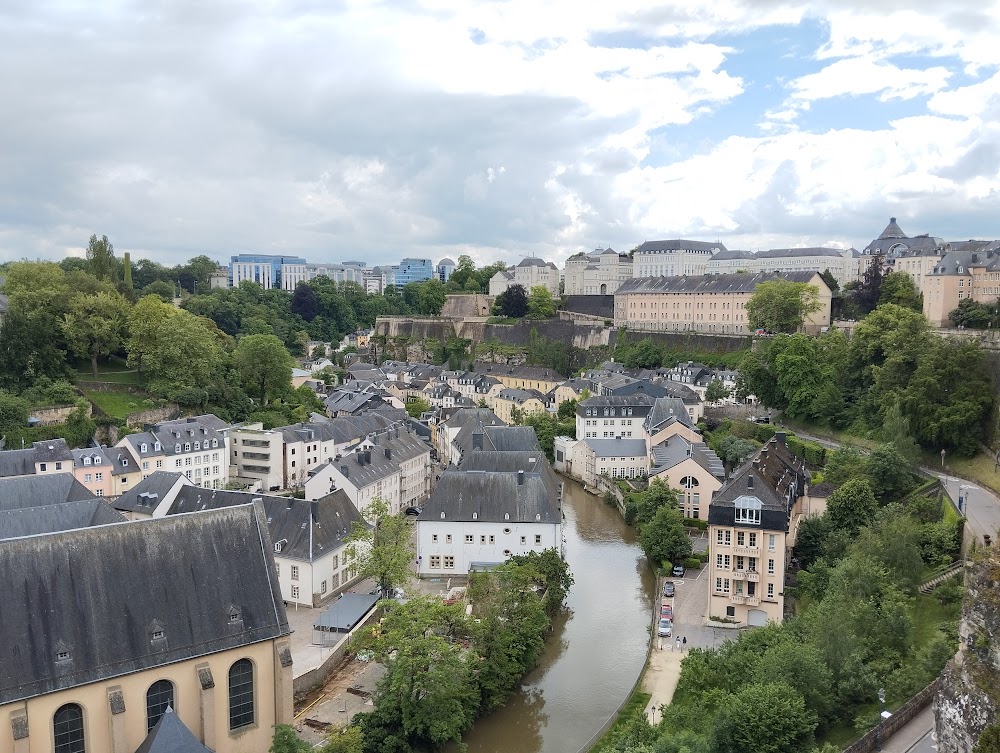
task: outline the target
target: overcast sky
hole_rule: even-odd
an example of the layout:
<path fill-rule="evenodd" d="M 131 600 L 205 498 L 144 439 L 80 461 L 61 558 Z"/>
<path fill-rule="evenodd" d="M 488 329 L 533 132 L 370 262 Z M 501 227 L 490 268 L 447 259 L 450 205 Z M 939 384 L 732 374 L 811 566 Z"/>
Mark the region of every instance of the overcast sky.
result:
<path fill-rule="evenodd" d="M 980 0 L 688 0 L 681 2 L 496 0 L 487 2 L 304 0 L 293 2 L 182 0 L 72 3 L 0 0 L 0 102 L 0 260 L 81 254 L 90 233 L 107 234 L 118 250 L 174 264 L 202 252 L 221 261 L 238 252 L 295 253 L 317 262 L 363 259 L 372 265 L 410 256 L 438 258 L 468 253 L 480 263 L 538 255 L 561 264 L 571 253 L 600 246 L 628 250 L 644 240 L 685 237 L 750 249 L 808 245 L 865 245 L 896 215 L 904 231 L 956 239 L 1000 237 L 997 200 L 1000 183 L 1000 3 Z"/>

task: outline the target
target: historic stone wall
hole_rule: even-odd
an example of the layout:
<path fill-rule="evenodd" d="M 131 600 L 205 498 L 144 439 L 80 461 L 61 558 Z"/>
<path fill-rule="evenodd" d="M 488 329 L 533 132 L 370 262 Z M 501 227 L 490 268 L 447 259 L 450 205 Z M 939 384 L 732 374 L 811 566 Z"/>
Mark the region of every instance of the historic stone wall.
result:
<path fill-rule="evenodd" d="M 939 753 L 971 753 L 984 729 L 996 723 L 1000 717 L 1000 611 L 1000 556 L 995 547 L 976 553 L 966 570 L 966 595 L 959 630 L 959 652 L 942 673 L 940 688 L 934 700 L 935 725 Z"/>

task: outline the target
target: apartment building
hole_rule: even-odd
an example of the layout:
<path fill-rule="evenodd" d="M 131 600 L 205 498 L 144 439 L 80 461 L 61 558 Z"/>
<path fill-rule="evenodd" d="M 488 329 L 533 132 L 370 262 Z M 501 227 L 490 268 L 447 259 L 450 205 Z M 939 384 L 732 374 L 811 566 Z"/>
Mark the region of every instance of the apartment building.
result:
<path fill-rule="evenodd" d="M 555 370 L 549 368 L 528 366 L 487 365 L 475 364 L 479 368 L 478 372 L 494 378 L 500 382 L 504 388 L 530 390 L 536 390 L 544 394 L 549 393 L 566 380 Z"/>
<path fill-rule="evenodd" d="M 166 470 L 183 473 L 197 485 L 206 488 L 224 488 L 229 479 L 229 456 L 226 433 L 231 427 L 212 413 L 149 425 L 145 431 L 125 436 L 115 447 L 126 447 L 139 465 L 143 478 L 157 470 Z"/>
<path fill-rule="evenodd" d="M 565 282 L 564 291 L 566 295 L 612 295 L 621 284 L 633 276 L 633 258 L 628 254 L 620 254 L 611 248 L 605 249 L 599 248 L 589 254 L 582 252 L 569 257 L 565 266 Z"/>
<path fill-rule="evenodd" d="M 923 313 L 934 327 L 950 327 L 948 316 L 963 300 L 970 299 L 980 303 L 994 305 L 1000 297 L 1000 240 L 985 241 L 971 241 L 953 244 L 952 249 L 931 270 L 924 278 L 923 293 Z"/>
<path fill-rule="evenodd" d="M 538 258 L 530 257 L 524 259 L 515 266 L 496 273 L 491 279 L 489 285 L 489 295 L 494 296 L 500 295 L 513 285 L 521 285 L 529 295 L 532 288 L 537 286 L 546 287 L 555 299 L 560 296 L 560 272 L 553 262 L 546 262 Z"/>
<path fill-rule="evenodd" d="M 73 469 L 73 455 L 65 439 L 56 439 L 33 442 L 31 448 L 0 450 L 0 478 L 5 477 L 32 475 L 42 475 L 69 472 Z"/>
<path fill-rule="evenodd" d="M 633 257 L 633 276 L 637 278 L 652 277 L 670 277 L 697 276 L 706 274 L 707 264 L 713 255 L 728 249 L 721 243 L 711 243 L 682 239 L 647 241 L 636 248 Z"/>
<path fill-rule="evenodd" d="M 944 256 L 952 250 L 954 244 L 946 243 L 943 239 L 925 234 L 910 237 L 898 226 L 896 218 L 892 216 L 889 223 L 879 236 L 863 249 L 859 261 L 859 277 L 864 275 L 875 257 L 881 257 L 884 263 L 886 274 L 895 271 L 904 272 L 910 276 L 918 292 L 923 292 L 925 278 Z"/>
<path fill-rule="evenodd" d="M 705 274 L 731 274 L 750 271 L 756 258 L 756 254 L 746 250 L 725 250 L 714 253 L 706 264 Z"/>
<path fill-rule="evenodd" d="M 134 486 L 143 478 L 140 466 L 127 447 L 110 448 L 101 446 L 89 448 L 71 450 L 73 457 L 73 474 L 86 488 L 99 497 L 116 497 Z"/>
<path fill-rule="evenodd" d="M 713 496 L 709 509 L 710 615 L 726 617 L 748 626 L 756 626 L 784 620 L 784 577 L 790 542 L 786 541 L 792 510 L 804 494 L 808 477 L 804 462 L 792 454 L 785 441 L 785 433 L 779 432 L 738 469 Z"/>
<path fill-rule="evenodd" d="M 297 283 L 306 279 L 306 260 L 299 257 L 280 255 L 256 254 L 239 254 L 231 257 L 229 268 L 229 287 L 238 287 L 242 281 L 250 281 L 259 285 L 264 289 L 278 289 L 292 291 Z"/>
<path fill-rule="evenodd" d="M 630 439 L 644 437 L 643 426 L 657 398 L 640 393 L 627 396 L 597 396 L 578 402 L 576 410 L 576 436 L 580 439 Z"/>
<path fill-rule="evenodd" d="M 650 481 L 657 478 L 663 480 L 670 487 L 679 490 L 681 508 L 685 517 L 692 519 L 704 519 L 713 495 L 725 482 L 725 469 L 722 461 L 708 446 L 700 442 L 693 442 L 678 433 L 650 448 L 651 466 L 649 472 Z"/>
<path fill-rule="evenodd" d="M 779 280 L 810 284 L 817 289 L 820 308 L 806 318 L 802 330 L 807 334 L 818 334 L 822 328 L 829 325 L 832 293 L 820 275 L 814 272 L 792 272 L 784 274 L 767 273 L 633 279 L 623 284 L 615 294 L 615 326 L 634 330 L 667 332 L 688 331 L 727 334 L 750 334 L 746 306 L 758 284 Z"/>
<path fill-rule="evenodd" d="M 515 419 L 516 413 L 526 416 L 532 414 L 546 412 L 546 396 L 536 390 L 530 390 L 505 388 L 499 391 L 492 399 L 487 402 L 499 419 L 509 424 L 519 423 Z"/>

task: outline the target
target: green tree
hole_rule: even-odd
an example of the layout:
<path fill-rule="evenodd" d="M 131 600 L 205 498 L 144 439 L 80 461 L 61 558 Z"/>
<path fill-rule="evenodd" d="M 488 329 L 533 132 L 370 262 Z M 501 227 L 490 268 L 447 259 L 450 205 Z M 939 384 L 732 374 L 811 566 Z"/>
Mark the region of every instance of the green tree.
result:
<path fill-rule="evenodd" d="M 910 275 L 904 272 L 891 272 L 882 279 L 879 292 L 879 305 L 890 303 L 919 312 L 923 312 L 923 297 L 918 291 Z"/>
<path fill-rule="evenodd" d="M 7 294 L 11 311 L 18 311 L 29 315 L 38 312 L 45 312 L 60 318 L 67 311 L 72 293 L 66 278 L 66 273 L 59 265 L 49 262 L 38 262 L 20 261 L 7 264 L 4 274 L 3 291 Z"/>
<path fill-rule="evenodd" d="M 279 724 L 274 726 L 274 734 L 272 739 L 272 743 L 269 749 L 269 753 L 309 753 L 312 749 L 311 745 L 297 736 L 293 726 L 285 724 Z"/>
<path fill-rule="evenodd" d="M 89 264 L 91 274 L 99 280 L 115 282 L 117 268 L 114 249 L 107 236 L 102 236 L 99 240 L 95 233 L 90 237 L 86 253 L 86 258 Z"/>
<path fill-rule="evenodd" d="M 737 467 L 751 454 L 760 446 L 752 440 L 740 438 L 734 435 L 728 435 L 718 442 L 714 449 L 730 471 Z"/>
<path fill-rule="evenodd" d="M 886 274 L 883 257 L 876 255 L 871 257 L 869 265 L 862 278 L 860 283 L 853 292 L 852 299 L 863 317 L 871 312 L 879 305 L 881 294 L 881 287 Z"/>
<path fill-rule="evenodd" d="M 907 460 L 898 450 L 892 441 L 876 447 L 868 456 L 865 463 L 866 474 L 870 482 L 872 490 L 878 500 L 883 504 L 898 500 L 915 486 L 914 479 L 909 469 Z"/>
<path fill-rule="evenodd" d="M 320 748 L 318 753 L 364 753 L 364 736 L 360 727 L 354 726 L 349 726 L 332 732 L 328 737 L 322 748 Z"/>
<path fill-rule="evenodd" d="M 317 299 L 312 287 L 307 282 L 299 282 L 296 286 L 292 296 L 290 307 L 292 313 L 302 317 L 307 322 L 313 321 L 317 315 L 318 311 Z"/>
<path fill-rule="evenodd" d="M 94 380 L 98 379 L 97 358 L 110 356 L 121 348 L 126 331 L 127 302 L 120 294 L 100 293 L 94 296 L 78 295 L 71 298 L 69 310 L 63 317 L 62 329 L 71 351 L 80 358 L 90 358 Z"/>
<path fill-rule="evenodd" d="M 785 683 L 765 683 L 745 686 L 732 696 L 716 718 L 713 732 L 714 750 L 718 753 L 804 753 L 811 748 L 818 719 L 815 714 L 805 707 L 804 699 Z"/>
<path fill-rule="evenodd" d="M 674 563 L 682 562 L 692 553 L 692 544 L 684 529 L 682 513 L 675 507 L 661 506 L 651 521 L 640 527 L 640 542 L 650 561 L 657 563 L 669 561 Z"/>
<path fill-rule="evenodd" d="M 152 341 L 155 345 L 146 353 L 144 366 L 149 375 L 148 385 L 153 391 L 163 394 L 206 387 L 218 379 L 222 371 L 225 355 L 217 337 L 218 330 L 210 320 L 195 316 L 185 311 L 180 312 L 162 321 Z"/>
<path fill-rule="evenodd" d="M 628 495 L 625 506 L 624 516 L 627 524 L 641 526 L 652 521 L 662 507 L 677 508 L 679 503 L 679 491 L 671 488 L 661 478 L 654 478 L 645 490 Z"/>
<path fill-rule="evenodd" d="M 826 513 L 833 528 L 855 533 L 860 529 L 870 524 L 874 518 L 878 505 L 875 496 L 867 479 L 861 478 L 854 478 L 847 481 L 834 492 L 828 499 Z"/>
<path fill-rule="evenodd" d="M 571 398 L 560 403 L 557 412 L 557 417 L 561 420 L 567 421 L 570 420 L 575 420 L 577 404 L 579 400 Z"/>
<path fill-rule="evenodd" d="M 920 459 L 920 449 L 911 432 L 909 419 L 903 415 L 900 404 L 897 400 L 888 410 L 882 426 L 881 435 L 884 442 L 891 442 L 907 465 L 916 465 Z"/>
<path fill-rule="evenodd" d="M 165 323 L 176 314 L 177 310 L 154 295 L 145 295 L 129 309 L 127 323 L 128 337 L 126 348 L 129 366 L 141 372 L 146 370 L 145 356 L 157 347 L 157 341 Z"/>
<path fill-rule="evenodd" d="M 985 329 L 991 324 L 996 314 L 995 308 L 976 301 L 971 298 L 965 298 L 959 302 L 958 307 L 948 314 L 949 320 L 953 326 L 971 329 Z"/>
<path fill-rule="evenodd" d="M 363 511 L 364 521 L 355 521 L 348 539 L 348 552 L 354 568 L 360 576 L 373 578 L 386 594 L 408 582 L 411 574 L 410 565 L 415 555 L 410 535 L 410 528 L 403 516 L 391 514 L 388 503 L 380 497 L 375 497 Z"/>
<path fill-rule="evenodd" d="M 24 427 L 29 419 L 30 406 L 27 401 L 9 392 L 0 390 L 0 436 L 12 429 Z"/>
<path fill-rule="evenodd" d="M 802 697 L 807 711 L 813 713 L 822 725 L 833 721 L 836 713 L 832 674 L 826 665 L 820 652 L 812 645 L 786 639 L 767 649 L 761 657 L 754 678 L 758 684 L 781 683 L 790 687 Z"/>
<path fill-rule="evenodd" d="M 422 414 L 431 410 L 431 405 L 426 399 L 420 398 L 410 400 L 406 404 L 406 410 L 409 416 L 415 418 L 419 418 Z"/>
<path fill-rule="evenodd" d="M 0 330 L 0 386 L 17 392 L 29 388 L 43 378 L 57 380 L 68 376 L 65 347 L 58 321 L 54 315 L 46 311 L 24 312 L 14 308 L 8 313 Z"/>
<path fill-rule="evenodd" d="M 730 391 L 719 378 L 715 378 L 709 383 L 705 393 L 705 399 L 707 402 L 714 403 L 724 400 L 730 396 Z"/>
<path fill-rule="evenodd" d="M 806 283 L 795 283 L 785 280 L 776 280 L 757 285 L 753 294 L 746 305 L 749 326 L 753 329 L 761 329 L 778 332 L 793 332 L 801 326 L 807 317 L 821 309 L 816 287 Z"/>
<path fill-rule="evenodd" d="M 622 361 L 628 368 L 644 368 L 648 369 L 660 367 L 663 363 L 663 353 L 662 348 L 655 343 L 649 338 L 644 338 L 625 352 Z"/>
<path fill-rule="evenodd" d="M 156 280 L 141 289 L 142 296 L 148 296 L 153 295 L 158 297 L 166 303 L 170 303 L 173 299 L 175 293 L 175 289 L 174 285 L 168 282 L 160 280 Z"/>
<path fill-rule="evenodd" d="M 866 456 L 853 446 L 847 445 L 841 445 L 837 450 L 827 454 L 827 463 L 824 469 L 824 480 L 836 486 L 841 485 L 852 478 L 863 477 L 866 472 Z"/>
<path fill-rule="evenodd" d="M 234 364 L 247 390 L 259 400 L 261 405 L 267 405 L 269 398 L 273 397 L 290 387 L 292 370 L 294 363 L 292 357 L 279 339 L 273 335 L 265 334 L 246 335 L 239 340 L 234 355 Z"/>
<path fill-rule="evenodd" d="M 550 318 L 555 315 L 556 309 L 556 303 L 550 291 L 544 286 L 533 286 L 528 297 L 528 317 L 532 319 L 543 319 Z"/>
<path fill-rule="evenodd" d="M 510 318 L 522 318 L 527 315 L 529 310 L 528 295 L 523 285 L 515 284 L 510 286 L 494 300 L 493 313 L 499 316 Z"/>

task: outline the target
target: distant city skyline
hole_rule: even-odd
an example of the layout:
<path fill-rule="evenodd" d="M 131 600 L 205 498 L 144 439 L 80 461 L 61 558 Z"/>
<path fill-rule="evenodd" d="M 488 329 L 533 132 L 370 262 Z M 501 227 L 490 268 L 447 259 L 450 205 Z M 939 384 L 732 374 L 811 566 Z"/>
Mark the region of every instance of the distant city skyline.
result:
<path fill-rule="evenodd" d="M 895 216 L 908 235 L 926 233 L 950 240 L 996 237 L 995 203 L 1000 187 L 1000 70 L 995 60 L 1000 4 L 968 1 L 896 4 L 850 0 L 726 0 L 589 4 L 555 1 L 315 5 L 152 4 L 142 1 L 126 5 L 21 4 L 5 9 L 0 38 L 9 71 L 0 88 L 12 116 L 0 123 L 5 150 L 0 166 L 0 261 L 81 255 L 91 233 L 108 236 L 119 251 L 173 265 L 202 253 L 223 263 L 235 254 L 289 254 L 321 263 L 363 258 L 371 268 L 408 258 L 455 259 L 467 253 L 480 265 L 535 256 L 563 265 L 570 254 L 606 246 L 624 252 L 648 240 L 684 238 L 749 250 L 829 245 L 862 248 Z"/>

